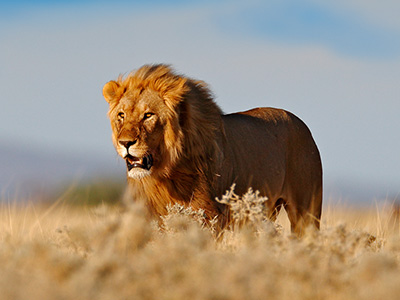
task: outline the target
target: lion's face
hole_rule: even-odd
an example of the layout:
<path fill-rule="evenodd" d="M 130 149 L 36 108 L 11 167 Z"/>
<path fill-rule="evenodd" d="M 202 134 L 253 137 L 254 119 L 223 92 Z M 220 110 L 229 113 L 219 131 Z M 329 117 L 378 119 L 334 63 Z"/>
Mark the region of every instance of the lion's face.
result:
<path fill-rule="evenodd" d="M 142 90 L 123 90 L 121 97 L 115 97 L 121 87 L 117 83 L 112 81 L 105 85 L 103 92 L 110 105 L 109 116 L 111 122 L 113 143 L 118 153 L 126 162 L 128 176 L 133 179 L 140 180 L 151 175 L 162 175 L 168 172 L 168 167 L 170 167 L 176 155 L 176 147 L 180 145 L 179 137 L 179 122 L 176 115 L 172 114 L 166 104 L 164 99 L 156 92 L 148 89 Z"/>

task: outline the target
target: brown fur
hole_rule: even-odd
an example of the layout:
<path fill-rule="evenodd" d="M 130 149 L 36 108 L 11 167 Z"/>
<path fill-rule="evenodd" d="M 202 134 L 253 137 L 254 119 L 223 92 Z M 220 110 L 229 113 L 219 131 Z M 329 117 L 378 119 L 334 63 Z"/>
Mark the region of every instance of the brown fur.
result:
<path fill-rule="evenodd" d="M 165 215 L 167 204 L 180 203 L 195 209 L 203 208 L 208 219 L 218 216 L 222 227 L 230 221 L 229 210 L 223 205 L 215 201 L 215 197 L 220 197 L 234 182 L 236 186 L 235 193 L 244 194 L 250 186 L 268 198 L 267 204 L 270 218 L 274 220 L 279 209 L 283 206 L 287 211 L 293 231 L 301 233 L 307 224 L 314 224 L 318 229 L 321 214 L 322 192 L 322 169 L 319 153 L 310 132 L 304 123 L 294 115 L 284 110 L 269 108 L 259 108 L 239 113 L 224 115 L 214 101 L 205 83 L 175 74 L 167 65 L 146 65 L 125 79 L 121 77 L 106 84 L 103 90 L 104 97 L 110 104 L 109 116 L 113 134 L 113 142 L 119 154 L 124 157 L 126 150 L 121 146 L 120 141 L 136 141 L 132 149 L 138 158 L 150 154 L 155 158 L 150 172 L 127 178 L 133 198 L 144 200 L 152 213 L 157 216 Z M 154 114 L 148 119 L 142 116 L 147 112 Z M 124 113 L 123 121 L 119 114 Z"/>

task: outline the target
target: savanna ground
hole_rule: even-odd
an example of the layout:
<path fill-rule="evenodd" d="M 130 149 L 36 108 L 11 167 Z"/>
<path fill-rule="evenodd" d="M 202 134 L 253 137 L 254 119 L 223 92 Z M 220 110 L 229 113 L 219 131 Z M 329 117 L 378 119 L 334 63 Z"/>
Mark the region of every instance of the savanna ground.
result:
<path fill-rule="evenodd" d="M 321 230 L 317 232 L 310 230 L 301 240 L 290 234 L 288 219 L 283 212 L 275 224 L 263 220 L 260 206 L 263 200 L 253 194 L 241 199 L 226 197 L 236 215 L 238 224 L 247 219 L 247 225 L 224 231 L 222 236 L 216 237 L 212 224 L 204 225 L 202 214 L 178 206 L 172 207 L 161 228 L 159 224 L 146 220 L 144 208 L 137 204 L 123 209 L 117 205 L 70 205 L 61 198 L 49 204 L 3 202 L 0 209 L 0 299 L 42 300 L 53 299 L 241 299 L 400 299 L 400 245 L 399 226 L 390 204 L 361 209 L 354 209 L 340 205 L 330 205 L 324 208 Z"/>

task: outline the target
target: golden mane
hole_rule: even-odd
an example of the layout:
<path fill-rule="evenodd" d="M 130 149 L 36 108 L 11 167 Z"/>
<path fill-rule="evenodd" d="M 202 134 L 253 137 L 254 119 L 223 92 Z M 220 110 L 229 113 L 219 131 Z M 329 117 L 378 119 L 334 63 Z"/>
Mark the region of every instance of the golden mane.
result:
<path fill-rule="evenodd" d="M 191 79 L 182 75 L 177 75 L 168 65 L 160 64 L 155 65 L 145 65 L 124 79 L 120 76 L 118 80 L 122 90 L 126 93 L 127 97 L 135 97 L 147 89 L 156 91 L 164 101 L 169 110 L 170 119 L 175 120 L 179 119 L 180 124 L 184 131 L 184 141 L 183 145 L 185 153 L 190 153 L 190 160 L 195 163 L 197 170 L 205 171 L 204 167 L 209 168 L 204 165 L 207 156 L 214 158 L 217 146 L 215 142 L 215 131 L 222 131 L 221 110 L 214 101 L 211 93 L 207 86 L 204 82 Z M 172 138 L 171 142 L 176 146 L 176 142 Z M 170 148 L 174 147 L 172 144 Z"/>

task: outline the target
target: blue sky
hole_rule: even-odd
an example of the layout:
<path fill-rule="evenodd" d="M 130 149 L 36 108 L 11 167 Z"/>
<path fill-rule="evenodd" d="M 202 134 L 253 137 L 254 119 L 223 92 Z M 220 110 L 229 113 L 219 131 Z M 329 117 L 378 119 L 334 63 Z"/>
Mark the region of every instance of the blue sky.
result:
<path fill-rule="evenodd" d="M 226 113 L 258 106 L 271 106 L 284 108 L 295 113 L 308 124 L 321 150 L 327 180 L 353 180 L 369 184 L 379 184 L 390 193 L 398 192 L 400 180 L 398 152 L 400 141 L 398 137 L 400 102 L 400 21 L 396 12 L 400 10 L 400 4 L 395 1 L 350 0 L 324 1 L 312 0 L 228 1 L 113 1 L 34 1 L 16 1 L 0 4 L 0 96 L 2 108 L 0 112 L 0 141 L 44 150 L 50 153 L 74 153 L 83 157 L 94 156 L 105 163 L 115 163 L 115 152 L 111 145 L 109 124 L 106 117 L 107 105 L 101 94 L 103 84 L 146 63 L 171 63 L 179 72 L 204 80 L 210 84 L 218 103 Z"/>
<path fill-rule="evenodd" d="M 380 58 L 399 55 L 400 46 L 399 32 L 385 28 L 381 28 L 378 24 L 372 24 L 362 17 L 344 11 L 334 10 L 320 2 L 292 1 L 266 1 L 262 4 L 255 5 L 232 16 L 227 28 L 235 24 L 236 29 L 240 32 L 262 37 L 289 44 L 320 44 L 346 55 L 369 56 Z"/>
<path fill-rule="evenodd" d="M 230 33 L 258 38 L 264 38 L 289 45 L 304 44 L 322 45 L 345 55 L 363 56 L 379 58 L 386 58 L 400 55 L 400 28 L 389 28 L 372 20 L 361 14 L 357 14 L 345 5 L 337 7 L 327 4 L 331 2 L 311 1 L 270 0 L 266 1 L 249 1 L 244 5 L 237 1 L 202 1 L 200 5 L 197 1 L 185 1 L 181 0 L 167 1 L 115 1 L 111 4 L 107 1 L 17 1 L 1 2 L 0 7 L 0 13 L 3 19 L 10 22 L 29 22 L 29 19 L 37 17 L 55 10 L 62 14 L 63 10 L 72 14 L 71 19 L 81 14 L 90 15 L 94 13 L 111 12 L 124 14 L 129 11 L 172 10 L 176 7 L 193 7 L 200 8 L 214 3 L 218 7 L 225 7 L 229 9 L 220 9 L 210 20 L 220 29 Z M 387 0 L 388 5 L 396 2 Z M 368 1 L 363 3 L 365 7 L 369 5 Z M 381 6 L 386 6 L 384 1 Z"/>

